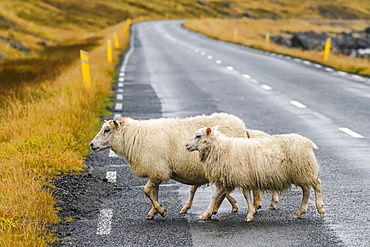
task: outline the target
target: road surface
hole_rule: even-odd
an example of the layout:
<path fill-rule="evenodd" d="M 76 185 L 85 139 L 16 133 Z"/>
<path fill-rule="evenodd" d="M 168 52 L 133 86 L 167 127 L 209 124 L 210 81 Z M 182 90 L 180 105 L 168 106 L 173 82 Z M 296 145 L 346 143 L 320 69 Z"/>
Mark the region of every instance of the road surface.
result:
<path fill-rule="evenodd" d="M 232 214 L 230 205 L 225 201 L 217 215 L 204 222 L 198 218 L 207 207 L 215 186 L 198 189 L 192 208 L 187 215 L 178 214 L 189 195 L 189 186 L 172 181 L 160 186 L 159 199 L 168 212 L 164 219 L 159 214 L 151 222 L 144 218 L 152 206 L 142 190 L 147 180 L 134 177 L 125 161 L 108 150 L 87 156 L 87 164 L 98 179 L 114 185 L 115 192 L 100 198 L 99 209 L 95 216 L 78 218 L 67 226 L 69 233 L 60 245 L 91 246 L 306 246 L 370 246 L 370 202 L 370 80 L 307 61 L 265 52 L 211 39 L 183 28 L 182 21 L 156 21 L 137 23 L 132 26 L 131 46 L 122 56 L 122 60 L 117 67 L 119 75 L 114 86 L 115 97 L 111 115 L 107 119 L 128 116 L 137 119 L 144 119 L 164 117 L 184 117 L 217 112 L 225 112 L 237 115 L 245 122 L 247 128 L 262 130 L 270 134 L 297 133 L 312 139 L 320 149 L 315 151 L 320 166 L 325 215 L 321 218 L 314 205 L 313 190 L 310 197 L 308 212 L 299 219 L 292 219 L 301 202 L 301 190 L 296 188 L 281 196 L 276 210 L 268 210 L 271 193 L 264 196 L 262 208 L 250 223 L 244 222 L 248 208 L 240 190 L 231 193 L 238 200 L 239 212 Z"/>

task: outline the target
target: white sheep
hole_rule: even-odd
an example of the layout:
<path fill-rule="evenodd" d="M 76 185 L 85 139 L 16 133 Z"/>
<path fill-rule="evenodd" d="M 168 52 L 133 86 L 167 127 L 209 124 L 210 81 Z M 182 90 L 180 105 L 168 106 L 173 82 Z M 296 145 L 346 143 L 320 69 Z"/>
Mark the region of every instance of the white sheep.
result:
<path fill-rule="evenodd" d="M 248 212 L 246 221 L 253 221 L 253 216 L 256 212 L 251 200 L 250 190 L 270 190 L 285 191 L 291 188 L 292 184 L 301 187 L 303 192 L 303 196 L 301 205 L 294 217 L 299 218 L 307 211 L 308 201 L 311 186 L 315 192 L 316 206 L 321 216 L 325 214 L 321 192 L 321 182 L 319 178 L 319 168 L 312 148 L 318 148 L 311 140 L 296 134 L 278 135 L 262 138 L 251 139 L 243 138 L 233 138 L 227 137 L 217 130 L 217 126 L 213 128 L 203 128 L 199 129 L 186 145 L 189 152 L 198 150 L 200 159 L 204 166 L 206 175 L 210 182 L 216 184 L 217 188 L 212 198 L 212 202 L 207 209 L 200 217 L 204 220 L 210 217 L 216 201 L 222 194 L 227 193 L 238 187 L 243 188 L 243 192 L 248 204 Z"/>
<path fill-rule="evenodd" d="M 166 211 L 158 202 L 158 193 L 159 185 L 163 182 L 173 179 L 181 183 L 192 185 L 189 200 L 180 212 L 185 214 L 191 207 L 195 191 L 198 187 L 210 183 L 205 175 L 202 163 L 200 163 L 197 155 L 187 152 L 184 145 L 188 138 L 196 130 L 203 126 L 219 124 L 223 124 L 221 129 L 226 135 L 246 138 L 246 128 L 242 120 L 234 115 L 223 113 L 215 113 L 209 116 L 204 115 L 182 119 L 166 118 L 146 120 L 136 120 L 126 117 L 120 119 L 115 121 L 111 120 L 104 123 L 101 129 L 94 139 L 90 142 L 90 148 L 95 152 L 110 148 L 118 155 L 123 156 L 129 164 L 133 173 L 136 177 L 145 178 L 150 178 L 145 186 L 144 191 L 151 201 L 153 206 L 146 218 L 151 220 L 159 212 L 164 218 Z M 235 199 L 228 195 L 227 197 L 232 205 L 234 211 L 238 210 Z"/>

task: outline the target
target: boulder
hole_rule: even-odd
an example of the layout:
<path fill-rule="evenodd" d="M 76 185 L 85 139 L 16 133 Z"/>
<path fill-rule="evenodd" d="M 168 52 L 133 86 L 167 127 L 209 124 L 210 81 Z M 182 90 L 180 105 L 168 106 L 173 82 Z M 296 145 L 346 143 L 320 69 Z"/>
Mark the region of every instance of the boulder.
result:
<path fill-rule="evenodd" d="M 279 45 L 288 47 L 292 47 L 292 40 L 288 38 L 281 36 L 273 36 L 275 37 L 271 37 L 271 41 Z"/>

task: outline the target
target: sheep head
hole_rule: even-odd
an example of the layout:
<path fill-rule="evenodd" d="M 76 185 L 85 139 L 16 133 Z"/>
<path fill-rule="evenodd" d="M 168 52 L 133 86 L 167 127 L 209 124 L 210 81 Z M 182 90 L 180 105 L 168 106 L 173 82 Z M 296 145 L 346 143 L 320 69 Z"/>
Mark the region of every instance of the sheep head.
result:
<path fill-rule="evenodd" d="M 121 124 L 120 120 L 108 120 L 110 121 L 105 121 L 101 129 L 98 133 L 90 143 L 90 149 L 94 152 L 98 152 L 108 148 L 112 147 L 111 143 L 113 142 L 111 140 L 115 133 L 120 128 Z"/>
<path fill-rule="evenodd" d="M 211 136 L 212 136 L 215 131 L 217 131 L 219 126 L 217 126 L 210 128 L 208 127 L 202 128 L 196 131 L 194 136 L 190 138 L 191 139 L 187 142 L 186 147 L 188 150 L 190 152 L 198 150 L 199 144 L 207 142 L 207 139 Z"/>

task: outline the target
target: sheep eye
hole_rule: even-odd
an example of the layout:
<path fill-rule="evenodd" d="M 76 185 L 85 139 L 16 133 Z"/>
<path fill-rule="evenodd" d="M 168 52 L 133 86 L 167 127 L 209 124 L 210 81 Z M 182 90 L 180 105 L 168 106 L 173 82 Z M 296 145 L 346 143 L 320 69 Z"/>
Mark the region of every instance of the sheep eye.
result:
<path fill-rule="evenodd" d="M 201 136 L 202 135 L 198 134 L 197 133 L 196 138 L 201 138 Z"/>

